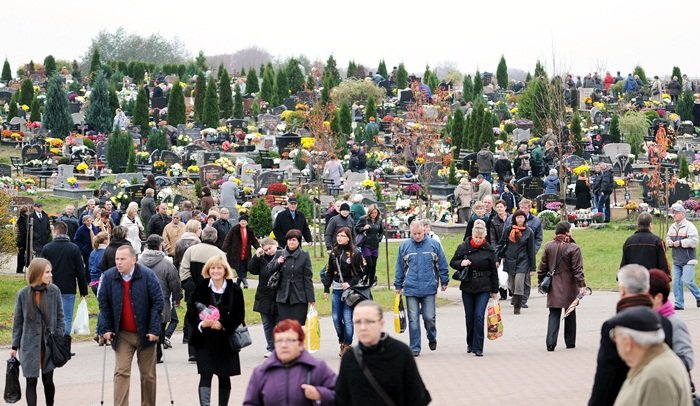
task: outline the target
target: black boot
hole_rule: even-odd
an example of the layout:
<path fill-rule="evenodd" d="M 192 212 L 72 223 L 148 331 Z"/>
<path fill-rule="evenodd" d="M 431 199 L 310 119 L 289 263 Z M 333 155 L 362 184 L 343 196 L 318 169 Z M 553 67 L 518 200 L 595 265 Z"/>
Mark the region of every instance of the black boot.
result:
<path fill-rule="evenodd" d="M 221 389 L 220 387 L 219 392 L 219 406 L 227 406 L 228 404 L 231 391 L 230 389 Z"/>
<path fill-rule="evenodd" d="M 521 313 L 522 295 L 513 295 L 513 299 L 514 313 L 515 315 L 519 315 Z"/>
<path fill-rule="evenodd" d="M 208 406 L 210 405 L 211 393 L 211 387 L 199 387 L 199 394 L 200 406 Z"/>

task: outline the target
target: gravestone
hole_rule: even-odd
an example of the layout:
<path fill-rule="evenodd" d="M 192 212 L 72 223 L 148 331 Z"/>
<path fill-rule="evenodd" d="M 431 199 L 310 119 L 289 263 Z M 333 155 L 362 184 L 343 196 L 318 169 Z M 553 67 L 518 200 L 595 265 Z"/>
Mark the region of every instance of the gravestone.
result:
<path fill-rule="evenodd" d="M 278 148 L 280 152 L 284 151 L 286 149 L 290 150 L 296 148 L 300 145 L 301 139 L 297 134 L 288 133 L 281 136 L 276 136 L 277 144 Z"/>
<path fill-rule="evenodd" d="M 44 151 L 40 146 L 36 145 L 25 145 L 22 149 L 21 154 L 23 162 L 31 161 L 35 159 L 42 159 L 44 155 Z"/>
<path fill-rule="evenodd" d="M 110 195 L 114 195 L 117 193 L 119 189 L 116 183 L 108 182 L 103 182 L 100 186 L 100 190 L 104 190 L 108 192 Z"/>
<path fill-rule="evenodd" d="M 298 102 L 306 104 L 311 107 L 315 104 L 316 100 L 316 94 L 312 91 L 299 91 L 301 92 L 297 92 L 297 94 Z"/>
<path fill-rule="evenodd" d="M 279 170 L 282 171 L 286 172 L 292 168 L 294 168 L 294 164 L 293 160 L 289 159 L 283 160 L 285 159 L 279 161 Z"/>
<path fill-rule="evenodd" d="M 185 146 L 185 162 L 194 161 L 195 161 L 195 158 L 197 151 L 202 151 L 205 149 L 204 148 L 198 145 L 192 144 Z"/>
<path fill-rule="evenodd" d="M 284 181 L 284 173 L 280 171 L 270 171 L 262 173 L 258 176 L 258 180 L 257 189 L 266 188 L 273 183 L 280 183 Z"/>
<path fill-rule="evenodd" d="M 674 188 L 669 189 L 670 194 L 669 201 L 669 205 L 675 203 L 680 200 L 681 201 L 685 201 L 689 199 L 691 190 L 689 185 L 684 183 L 676 183 Z"/>
<path fill-rule="evenodd" d="M 558 194 L 549 193 L 545 193 L 536 197 L 537 208 L 538 212 L 546 210 L 546 205 L 553 202 L 559 202 L 563 204 L 562 200 Z"/>
<path fill-rule="evenodd" d="M 168 167 L 176 163 L 181 163 L 180 157 L 175 153 L 171 151 L 162 151 L 160 156 L 160 160 L 164 161 Z"/>
<path fill-rule="evenodd" d="M 630 144 L 624 143 L 611 143 L 603 146 L 603 153 L 613 159 L 618 155 L 627 155 L 631 153 L 631 148 Z"/>
<path fill-rule="evenodd" d="M 129 197 L 130 200 L 137 203 L 139 206 L 143 196 L 144 198 L 143 191 L 143 184 L 134 184 L 125 188 L 125 192 Z"/>
<path fill-rule="evenodd" d="M 7 103 L 11 100 L 12 96 L 16 90 L 12 88 L 5 87 L 5 88 L 0 89 L 0 102 L 3 104 Z"/>
<path fill-rule="evenodd" d="M 12 166 L 7 164 L 0 164 L 0 176 L 3 176 L 12 177 Z"/>
<path fill-rule="evenodd" d="M 211 152 L 204 151 L 202 155 L 203 164 L 212 164 L 221 157 L 221 153 L 217 151 Z"/>
<path fill-rule="evenodd" d="M 522 142 L 527 142 L 529 141 L 531 137 L 531 133 L 530 129 L 525 130 L 518 128 L 516 128 L 513 132 L 516 145 Z"/>
<path fill-rule="evenodd" d="M 563 165 L 568 168 L 573 169 L 583 165 L 587 163 L 584 159 L 576 155 L 569 155 L 563 159 Z"/>
<path fill-rule="evenodd" d="M 166 107 L 167 107 L 168 99 L 164 97 L 154 97 L 152 98 L 151 99 L 151 107 L 155 109 L 162 109 Z"/>
<path fill-rule="evenodd" d="M 242 184 L 247 185 L 255 185 L 255 179 L 258 173 L 262 172 L 262 165 L 258 164 L 243 164 L 241 171 L 241 180 Z"/>
<path fill-rule="evenodd" d="M 273 134 L 277 134 L 277 127 L 281 122 L 279 115 L 266 114 L 262 114 L 258 116 L 258 125 L 262 133 L 266 135 Z"/>
<path fill-rule="evenodd" d="M 287 110 L 292 110 L 292 111 L 296 110 L 296 106 L 297 102 L 296 97 L 292 96 L 290 97 L 284 98 L 283 103 Z"/>
<path fill-rule="evenodd" d="M 604 155 L 591 155 L 591 161 L 592 165 L 595 165 L 599 163 L 606 163 L 612 165 L 612 160 L 610 156 Z"/>
<path fill-rule="evenodd" d="M 274 115 L 281 115 L 282 113 L 283 112 L 287 110 L 285 106 L 281 105 L 283 106 L 279 106 L 272 108 L 271 113 Z"/>
<path fill-rule="evenodd" d="M 234 119 L 230 120 L 227 120 L 227 124 L 230 125 L 230 126 L 233 131 L 238 130 L 247 130 L 247 121 L 243 119 Z"/>
<path fill-rule="evenodd" d="M 593 88 L 586 88 L 580 87 L 582 88 L 578 88 L 578 94 L 579 98 L 578 103 L 579 106 L 585 106 L 585 102 L 584 101 L 585 99 L 593 94 L 595 89 Z"/>
<path fill-rule="evenodd" d="M 685 135 L 686 134 L 695 136 L 695 128 L 693 124 L 691 123 L 681 123 L 679 130 L 679 134 Z"/>
<path fill-rule="evenodd" d="M 200 182 L 202 186 L 207 186 L 219 180 L 223 177 L 225 172 L 224 168 L 218 165 L 210 164 L 206 164 L 200 167 Z"/>
<path fill-rule="evenodd" d="M 516 180 L 516 186 L 519 194 L 528 199 L 536 199 L 539 195 L 543 194 L 544 188 L 544 182 L 541 178 L 529 176 Z"/>
<path fill-rule="evenodd" d="M 97 155 L 96 151 L 88 148 L 80 148 L 75 151 L 71 156 L 71 162 L 81 162 L 94 159 Z"/>
<path fill-rule="evenodd" d="M 443 168 L 443 165 L 435 162 L 427 162 L 419 167 L 417 171 L 419 176 L 421 180 L 425 182 L 429 181 L 431 183 L 439 183 L 438 175 L 438 171 Z"/>
<path fill-rule="evenodd" d="M 149 156 L 149 162 L 152 163 L 156 162 L 156 161 L 160 160 L 160 155 L 161 151 L 157 149 L 156 148 Z"/>
<path fill-rule="evenodd" d="M 343 193 L 351 192 L 356 186 L 367 178 L 367 173 L 347 172 L 345 180 L 343 184 Z"/>
<path fill-rule="evenodd" d="M 478 169 L 477 157 L 477 153 L 473 152 L 474 153 L 467 153 L 462 160 L 462 169 L 468 172 L 470 178 L 475 178 L 479 174 Z"/>
<path fill-rule="evenodd" d="M 122 173 L 117 175 L 116 179 L 117 183 L 121 180 L 123 179 L 127 181 L 131 185 L 139 184 L 143 185 L 144 181 L 144 175 L 141 173 Z M 134 182 L 134 179 L 136 179 L 136 182 Z"/>
<path fill-rule="evenodd" d="M 10 120 L 9 125 L 9 129 L 14 132 L 22 131 L 26 131 L 25 125 L 26 121 L 24 118 L 18 117 L 14 117 Z M 19 110 L 22 111 L 24 110 Z"/>
<path fill-rule="evenodd" d="M 618 171 L 621 175 L 627 175 L 633 171 L 632 165 L 629 156 L 626 154 L 620 154 L 615 157 L 613 168 L 617 173 Z"/>
<path fill-rule="evenodd" d="M 251 116 L 255 99 L 251 97 L 247 97 L 249 98 L 243 98 L 243 111 L 245 116 Z"/>
<path fill-rule="evenodd" d="M 213 149 L 211 144 L 205 140 L 200 138 L 193 141 L 192 140 L 192 145 L 198 146 L 199 147 L 205 150 L 211 150 Z"/>
<path fill-rule="evenodd" d="M 64 188 L 69 187 L 68 182 L 67 184 L 67 179 L 74 176 L 74 165 L 69 165 L 62 164 L 58 166 L 58 176 L 56 184 L 58 188 Z"/>

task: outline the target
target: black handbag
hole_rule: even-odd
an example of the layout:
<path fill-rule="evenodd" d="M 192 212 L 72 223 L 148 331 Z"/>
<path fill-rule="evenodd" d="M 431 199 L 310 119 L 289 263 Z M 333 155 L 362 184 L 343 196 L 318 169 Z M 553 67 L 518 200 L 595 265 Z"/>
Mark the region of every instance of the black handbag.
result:
<path fill-rule="evenodd" d="M 45 344 L 51 360 L 56 368 L 62 367 L 64 365 L 71 359 L 71 335 L 57 334 L 53 332 L 47 327 L 46 329 L 46 339 Z M 49 323 L 37 305 L 37 309 L 41 315 L 46 327 Z"/>
<path fill-rule="evenodd" d="M 240 351 L 240 349 L 244 348 L 252 344 L 252 340 L 248 329 L 244 321 L 243 324 L 236 329 L 229 337 L 230 344 L 232 349 L 236 351 Z"/>
<path fill-rule="evenodd" d="M 563 255 L 561 256 L 558 255 L 558 259 L 556 264 L 553 270 L 547 272 L 540 282 L 538 286 L 539 290 L 545 293 L 549 293 L 551 289 L 552 280 L 562 259 Z M 559 254 L 559 250 L 557 250 L 557 254 Z"/>
<path fill-rule="evenodd" d="M 361 282 L 344 290 L 341 296 L 341 300 L 348 306 L 352 307 L 364 300 L 371 299 L 371 285 Z M 339 276 L 340 281 L 341 285 L 344 281 L 338 257 L 335 257 L 336 264 Z"/>
<path fill-rule="evenodd" d="M 469 273 L 471 268 L 467 266 L 460 270 L 455 271 L 455 272 L 452 277 L 452 279 L 465 283 L 469 283 L 470 277 Z"/>
<path fill-rule="evenodd" d="M 279 284 L 280 278 L 281 270 L 276 270 L 278 271 L 273 272 L 270 276 L 267 283 L 268 288 L 272 289 L 276 289 Z"/>
<path fill-rule="evenodd" d="M 4 401 L 7 403 L 12 404 L 21 400 L 21 388 L 19 378 L 20 362 L 13 356 L 7 360 L 6 383 L 4 393 Z"/>

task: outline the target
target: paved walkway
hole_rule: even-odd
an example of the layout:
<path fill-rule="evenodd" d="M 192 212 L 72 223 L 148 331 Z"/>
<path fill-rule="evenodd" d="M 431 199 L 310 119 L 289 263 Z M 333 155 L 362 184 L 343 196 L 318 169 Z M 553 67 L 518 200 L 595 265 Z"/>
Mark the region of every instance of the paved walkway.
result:
<path fill-rule="evenodd" d="M 496 341 L 486 341 L 484 358 L 478 358 L 466 353 L 463 309 L 460 304 L 442 306 L 437 310 L 438 344 L 437 352 L 428 351 L 425 337 L 422 354 L 417 360 L 421 374 L 433 398 L 433 405 L 480 405 L 527 404 L 550 405 L 563 404 L 582 405 L 587 402 L 592 384 L 602 322 L 613 314 L 618 295 L 612 292 L 597 292 L 583 300 L 577 315 L 578 329 L 577 348 L 565 349 L 561 335 L 556 352 L 546 352 L 544 340 L 547 320 L 544 297 L 536 294 L 530 301 L 530 307 L 519 316 L 512 315 L 512 307 L 503 303 L 504 336 Z M 76 357 L 54 375 L 57 386 L 56 405 L 99 405 L 103 359 L 106 350 L 105 404 L 112 404 L 112 373 L 114 366 L 114 355 L 111 349 L 100 348 L 93 341 L 74 344 Z M 165 368 L 166 364 L 175 405 L 196 405 L 198 377 L 195 365 L 187 362 L 186 348 L 181 342 L 181 333 L 173 337 L 174 348 L 165 351 L 165 364 L 158 365 L 158 405 L 170 405 Z M 264 339 L 261 325 L 250 327 L 254 344 L 241 352 L 242 375 L 232 379 L 233 390 L 230 405 L 241 404 L 252 369 L 263 361 Z M 326 361 L 336 372 L 339 366 L 338 347 L 331 319 L 327 317 L 322 319 L 322 346 L 315 356 Z M 687 310 L 680 312 L 697 344 L 700 339 L 700 310 L 688 305 Z M 140 395 L 137 365 L 133 364 L 130 404 L 140 404 Z M 393 314 L 386 314 L 386 331 L 407 343 L 408 333 L 398 335 L 393 333 Z M 459 290 L 450 287 L 444 295 L 456 301 L 459 297 Z M 688 296 L 685 303 L 693 303 L 693 299 Z M 700 382 L 700 374 L 695 373 L 695 380 Z"/>

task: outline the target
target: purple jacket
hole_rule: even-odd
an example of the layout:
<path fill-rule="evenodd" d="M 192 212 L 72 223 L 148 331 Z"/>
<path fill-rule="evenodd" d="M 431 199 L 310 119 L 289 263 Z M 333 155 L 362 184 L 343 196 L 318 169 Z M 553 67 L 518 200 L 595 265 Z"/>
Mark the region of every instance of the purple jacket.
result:
<path fill-rule="evenodd" d="M 305 397 L 301 385 L 307 383 L 308 374 L 311 370 L 310 384 L 314 385 L 321 394 L 321 405 L 335 405 L 335 391 L 336 375 L 325 362 L 317 359 L 304 350 L 299 357 L 291 367 L 286 367 L 277 359 L 275 352 L 261 365 L 255 369 L 250 379 L 243 404 L 245 406 L 270 405 L 291 406 L 309 404 L 309 402 Z"/>

